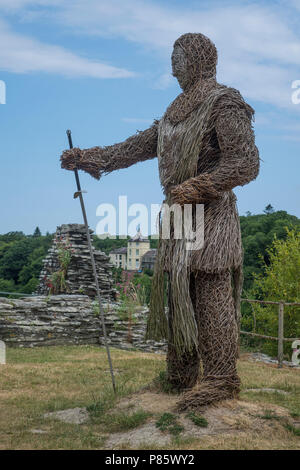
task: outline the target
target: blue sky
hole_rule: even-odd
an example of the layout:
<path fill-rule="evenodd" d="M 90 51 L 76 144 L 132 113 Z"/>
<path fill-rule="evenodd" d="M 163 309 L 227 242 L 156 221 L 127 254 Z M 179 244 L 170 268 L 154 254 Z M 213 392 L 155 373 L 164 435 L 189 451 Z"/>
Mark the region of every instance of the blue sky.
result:
<path fill-rule="evenodd" d="M 5 81 L 7 90 L 6 105 L 0 104 L 1 134 L 0 144 L 1 166 L 0 178 L 1 204 L 0 233 L 16 230 L 32 233 L 37 224 L 45 232 L 53 232 L 58 224 L 82 221 L 79 202 L 73 199 L 74 175 L 60 168 L 59 156 L 67 146 L 65 129 L 72 129 L 74 145 L 84 148 L 96 145 L 106 145 L 121 141 L 138 130 L 146 129 L 155 118 L 159 118 L 181 90 L 171 74 L 170 56 L 174 40 L 184 32 L 203 32 L 214 41 L 219 51 L 218 82 L 238 88 L 256 111 L 255 134 L 262 161 L 259 179 L 244 187 L 236 189 L 240 214 L 261 212 L 269 202 L 278 210 L 285 210 L 300 217 L 299 195 L 300 191 L 300 106 L 292 103 L 292 82 L 300 79 L 300 0 L 262 1 L 214 1 L 72 0 L 0 0 L 0 80 Z M 97 224 L 96 207 L 101 203 L 117 203 L 119 195 L 128 195 L 128 203 L 159 204 L 163 199 L 158 177 L 157 159 L 110 174 L 98 181 L 81 172 L 82 187 L 89 192 L 85 197 L 90 225 L 94 230 Z"/>

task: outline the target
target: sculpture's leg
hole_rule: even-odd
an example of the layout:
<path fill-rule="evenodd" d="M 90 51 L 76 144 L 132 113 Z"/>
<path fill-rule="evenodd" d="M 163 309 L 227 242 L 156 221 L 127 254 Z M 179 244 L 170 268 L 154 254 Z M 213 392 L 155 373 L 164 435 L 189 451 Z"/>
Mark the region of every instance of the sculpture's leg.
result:
<path fill-rule="evenodd" d="M 172 321 L 173 316 L 172 301 L 172 289 L 169 281 L 168 295 L 169 315 L 168 314 L 169 328 L 169 335 L 167 359 L 167 378 L 169 383 L 176 389 L 180 391 L 194 386 L 198 378 L 199 374 L 200 361 L 199 354 L 196 348 L 189 352 L 178 354 L 174 348 L 172 339 L 174 335 Z M 192 275 L 191 280 L 190 293 L 194 306 L 196 301 L 195 280 Z"/>
<path fill-rule="evenodd" d="M 234 303 L 232 295 L 231 278 L 230 270 L 212 274 L 200 272 L 196 273 L 196 293 L 197 315 L 199 334 L 199 346 L 203 367 L 203 375 L 200 381 L 195 387 L 184 394 L 178 405 L 181 410 L 198 407 L 216 401 L 236 397 L 239 391 L 240 381 L 237 374 L 236 365 L 238 350 L 238 330 Z"/>

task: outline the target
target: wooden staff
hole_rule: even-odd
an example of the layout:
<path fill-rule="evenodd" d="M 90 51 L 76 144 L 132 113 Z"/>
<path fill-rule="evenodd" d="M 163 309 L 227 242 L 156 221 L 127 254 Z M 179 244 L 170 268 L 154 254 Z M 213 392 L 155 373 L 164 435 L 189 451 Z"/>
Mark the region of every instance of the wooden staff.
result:
<path fill-rule="evenodd" d="M 74 195 L 75 198 L 79 197 L 87 238 L 90 254 L 91 261 L 94 277 L 96 288 L 97 296 L 101 318 L 102 323 L 102 327 L 107 355 L 111 376 L 114 393 L 116 393 L 116 389 L 115 380 L 109 347 L 107 337 L 104 314 L 101 298 L 98 280 L 95 261 L 94 255 L 87 218 L 83 197 L 79 177 L 78 170 L 76 167 L 74 170 L 77 188 L 77 191 Z M 66 130 L 67 135 L 70 149 L 73 149 L 73 145 L 72 141 L 71 130 Z"/>

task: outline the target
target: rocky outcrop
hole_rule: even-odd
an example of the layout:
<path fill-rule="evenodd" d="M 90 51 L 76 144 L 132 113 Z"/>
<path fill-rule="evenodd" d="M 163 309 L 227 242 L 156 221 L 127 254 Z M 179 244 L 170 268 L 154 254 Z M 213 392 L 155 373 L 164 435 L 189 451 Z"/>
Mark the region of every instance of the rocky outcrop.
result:
<path fill-rule="evenodd" d="M 37 294 L 42 295 L 46 295 L 50 292 L 53 274 L 61 269 L 61 265 L 58 255 L 58 250 L 64 248 L 70 255 L 70 259 L 65 277 L 65 285 L 59 288 L 59 291 L 54 293 L 80 294 L 87 295 L 94 299 L 96 295 L 96 289 L 93 274 L 88 244 L 84 225 L 78 224 L 65 224 L 58 227 L 54 239 L 53 243 L 44 261 L 44 265 L 39 278 L 40 282 L 37 290 Z M 111 271 L 112 267 L 110 263 L 109 258 L 105 253 L 94 249 L 94 253 L 99 285 L 102 297 L 107 300 L 114 300 L 116 296 L 116 292 L 113 287 L 113 283 Z M 90 230 L 91 235 L 94 232 Z"/>
<path fill-rule="evenodd" d="M 19 347 L 28 347 L 77 344 L 98 344 L 103 345 L 103 333 L 97 303 L 87 296 L 83 295 L 54 295 L 52 296 L 41 296 L 19 299 L 0 298 L 0 337 L 8 346 Z M 113 347 L 124 349 L 137 349 L 152 352 L 163 352 L 166 348 L 166 344 L 162 342 L 148 341 L 144 340 L 148 312 L 147 308 L 139 307 L 134 310 L 129 319 L 120 309 L 120 305 L 115 302 L 103 302 L 103 306 L 109 343 Z"/>
<path fill-rule="evenodd" d="M 91 301 L 88 296 L 64 295 L 56 296 L 40 296 L 22 299 L 8 299 L 0 298 L 0 338 L 6 342 L 8 346 L 17 346 L 26 347 L 71 344 L 91 344 L 99 342 L 99 335 L 100 329 L 98 317 L 94 314 Z"/>

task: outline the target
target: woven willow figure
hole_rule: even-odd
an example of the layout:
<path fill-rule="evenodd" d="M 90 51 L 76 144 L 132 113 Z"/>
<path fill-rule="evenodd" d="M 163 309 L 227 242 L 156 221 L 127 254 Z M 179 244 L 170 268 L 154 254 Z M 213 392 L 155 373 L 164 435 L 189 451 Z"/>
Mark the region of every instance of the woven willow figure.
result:
<path fill-rule="evenodd" d="M 185 390 L 178 405 L 180 409 L 195 408 L 218 400 L 235 397 L 238 393 L 240 383 L 236 369 L 238 343 L 239 302 L 242 284 L 242 250 L 240 229 L 235 196 L 232 191 L 234 187 L 246 184 L 257 177 L 259 169 L 259 155 L 255 144 L 252 126 L 253 110 L 243 99 L 237 90 L 218 84 L 216 80 L 217 51 L 213 43 L 204 35 L 188 33 L 175 41 L 172 57 L 172 70 L 182 89 L 181 93 L 168 108 L 160 121 L 155 121 L 150 128 L 114 145 L 83 150 L 77 149 L 65 151 L 61 157 L 62 167 L 71 170 L 76 166 L 97 178 L 114 170 L 127 167 L 137 162 L 158 157 L 160 178 L 168 204 L 204 204 L 204 245 L 200 250 L 186 250 L 185 239 L 160 239 L 156 266 L 154 275 L 147 336 L 155 339 L 168 338 L 167 375 L 169 382 L 179 390 Z M 165 272 L 168 278 L 168 317 L 165 313 L 163 289 Z"/>

